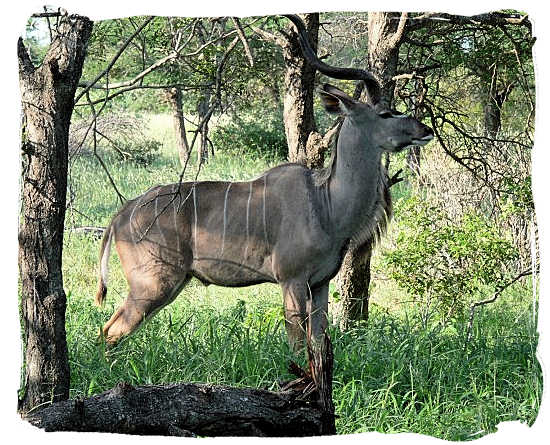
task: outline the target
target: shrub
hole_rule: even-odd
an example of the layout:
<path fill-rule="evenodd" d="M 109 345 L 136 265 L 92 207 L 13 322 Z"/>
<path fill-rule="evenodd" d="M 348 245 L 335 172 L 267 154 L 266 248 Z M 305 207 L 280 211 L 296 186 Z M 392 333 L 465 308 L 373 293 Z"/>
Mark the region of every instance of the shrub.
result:
<path fill-rule="evenodd" d="M 286 158 L 287 152 L 287 147 L 282 116 L 278 113 L 272 114 L 268 114 L 263 110 L 255 109 L 225 124 L 218 125 L 211 133 L 211 138 L 214 145 L 218 150 L 242 150 L 271 158 L 280 159 Z"/>
<path fill-rule="evenodd" d="M 437 311 L 444 321 L 451 317 L 463 315 L 466 304 L 479 299 L 481 295 L 491 292 L 508 280 L 512 272 L 512 266 L 518 255 L 517 251 L 510 242 L 500 237 L 494 228 L 489 225 L 485 219 L 473 213 L 466 213 L 457 221 L 450 219 L 441 209 L 417 198 L 410 198 L 398 209 L 400 223 L 406 228 L 398 235 L 396 248 L 383 254 L 383 260 L 391 277 L 414 298 L 422 302 L 425 317 Z"/>
<path fill-rule="evenodd" d="M 141 118 L 128 114 L 121 114 L 107 113 L 98 117 L 95 127 L 97 132 L 96 136 L 98 148 L 107 149 L 117 155 L 120 159 L 128 161 L 138 166 L 149 166 L 159 154 L 162 144 L 158 141 L 147 136 L 144 132 L 146 126 Z M 94 121 L 90 118 L 76 121 L 71 124 L 69 139 L 69 148 L 71 157 L 81 154 L 91 154 L 93 150 L 93 130 L 91 126 Z"/>

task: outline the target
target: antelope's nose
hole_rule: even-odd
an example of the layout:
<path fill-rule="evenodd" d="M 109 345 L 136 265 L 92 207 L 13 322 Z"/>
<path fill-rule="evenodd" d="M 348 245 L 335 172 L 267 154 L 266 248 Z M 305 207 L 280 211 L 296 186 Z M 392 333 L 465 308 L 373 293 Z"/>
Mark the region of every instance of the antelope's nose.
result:
<path fill-rule="evenodd" d="M 420 127 L 418 133 L 418 137 L 412 141 L 414 145 L 422 146 L 426 144 L 434 138 L 434 134 L 433 130 L 429 127 L 421 123 L 420 122 Z"/>
<path fill-rule="evenodd" d="M 434 133 L 432 129 L 426 125 L 422 124 L 423 135 L 421 139 L 424 141 L 425 140 L 426 142 L 431 140 L 434 136 Z"/>
<path fill-rule="evenodd" d="M 422 129 L 423 129 L 426 136 L 431 135 L 433 138 L 434 134 L 434 133 L 432 129 L 426 125 L 424 124 L 422 124 Z"/>

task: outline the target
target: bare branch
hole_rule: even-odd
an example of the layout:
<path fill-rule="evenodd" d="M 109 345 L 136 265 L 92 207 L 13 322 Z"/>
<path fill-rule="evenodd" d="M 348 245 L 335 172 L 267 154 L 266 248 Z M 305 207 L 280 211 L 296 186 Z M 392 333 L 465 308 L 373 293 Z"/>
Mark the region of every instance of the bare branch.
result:
<path fill-rule="evenodd" d="M 48 28 L 50 40 L 51 43 L 53 40 L 53 34 L 50 19 L 51 18 L 47 15 L 46 16 L 46 17 L 48 25 Z M 44 6 L 44 9 L 47 14 L 47 12 L 47 6 Z"/>
<path fill-rule="evenodd" d="M 254 60 L 249 46 L 245 35 L 241 25 L 237 17 L 233 17 L 232 20 L 236 28 L 237 32 L 238 35 L 244 47 L 250 66 L 253 67 L 254 65 Z"/>
<path fill-rule="evenodd" d="M 441 64 L 438 63 L 430 65 L 422 66 L 414 68 L 411 73 L 399 73 L 394 76 L 392 80 L 408 79 L 419 78 L 424 78 L 420 75 L 428 71 L 441 68 Z"/>
<path fill-rule="evenodd" d="M 518 274 L 514 278 L 500 286 L 498 288 L 491 298 L 473 303 L 470 308 L 470 314 L 468 323 L 466 340 L 465 345 L 465 349 L 471 339 L 475 310 L 477 307 L 495 302 L 502 292 L 520 279 L 526 276 L 533 274 L 533 270 L 530 266 L 529 268 Z M 535 273 L 538 273 L 538 266 L 535 266 Z"/>
<path fill-rule="evenodd" d="M 513 25 L 524 26 L 531 31 L 531 23 L 528 18 L 528 15 L 512 14 L 506 14 L 498 12 L 492 12 L 469 16 L 465 16 L 442 13 L 426 13 L 415 17 L 411 17 L 412 22 L 410 24 L 411 29 L 419 29 L 431 24 L 435 21 L 439 21 L 456 25 L 490 25 L 494 26 L 501 25 Z"/>
<path fill-rule="evenodd" d="M 263 39 L 271 43 L 273 43 L 281 47 L 285 45 L 285 41 L 281 38 L 274 34 L 268 32 L 260 28 L 251 25 L 251 29 Z"/>
<path fill-rule="evenodd" d="M 142 80 L 149 74 L 161 67 L 168 62 L 179 57 L 184 57 L 182 58 L 191 57 L 197 55 L 207 47 L 236 33 L 238 31 L 234 30 L 219 37 L 209 41 L 202 45 L 197 50 L 184 54 L 180 54 L 180 52 L 184 47 L 182 46 L 176 49 L 166 56 L 158 60 L 154 63 L 131 79 L 123 82 L 119 82 L 108 86 L 99 86 L 94 88 L 101 89 L 109 88 L 111 90 L 121 88 L 126 88 L 135 85 Z M 98 80 L 94 80 L 91 84 L 85 83 L 81 83 L 80 86 L 86 87 L 86 91 L 90 89 L 94 84 Z M 106 68 L 102 75 L 109 71 L 114 63 L 112 60 L 107 70 Z M 119 54 L 117 52 L 117 59 Z"/>
<path fill-rule="evenodd" d="M 75 104 L 76 107 L 95 105 L 114 98 L 129 91 L 140 89 L 164 89 L 176 87 L 180 88 L 184 91 L 200 90 L 211 87 L 213 84 L 205 84 L 189 86 L 188 84 L 174 83 L 173 84 L 161 85 L 154 85 L 156 84 L 149 85 L 137 84 L 126 87 L 119 90 L 103 98 L 95 100 L 89 103 Z M 97 87 L 97 89 L 107 89 L 104 87 Z"/>
<path fill-rule="evenodd" d="M 86 93 L 86 97 L 93 115 L 93 120 L 91 126 L 93 130 L 93 154 L 98 160 L 101 166 L 107 175 L 110 182 L 121 204 L 125 203 L 126 199 L 118 189 L 103 160 L 97 152 L 97 118 L 107 103 L 105 100 L 98 114 L 95 109 L 95 108 L 91 103 L 88 90 Z"/>
<path fill-rule="evenodd" d="M 401 175 L 403 171 L 403 169 L 399 169 L 393 176 L 389 177 L 388 182 L 388 188 L 390 188 L 394 185 L 398 183 L 403 181 L 404 179 Z"/>
<path fill-rule="evenodd" d="M 36 13 L 32 14 L 31 17 L 36 18 L 47 18 L 60 17 L 67 14 L 63 11 L 55 11 L 57 12 L 52 12 Z"/>

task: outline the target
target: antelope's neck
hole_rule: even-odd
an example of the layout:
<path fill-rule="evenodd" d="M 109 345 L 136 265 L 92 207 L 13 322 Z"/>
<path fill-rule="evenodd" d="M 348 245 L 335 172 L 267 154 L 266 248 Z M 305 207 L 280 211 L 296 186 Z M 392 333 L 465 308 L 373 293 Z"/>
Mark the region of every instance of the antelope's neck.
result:
<path fill-rule="evenodd" d="M 382 179 L 381 155 L 382 151 L 377 147 L 373 146 L 370 140 L 347 118 L 343 124 L 340 133 L 337 146 L 336 165 L 328 181 L 329 205 L 329 213 L 332 226 L 338 235 L 345 239 L 353 238 L 362 227 L 372 218 L 379 193 L 380 183 Z"/>

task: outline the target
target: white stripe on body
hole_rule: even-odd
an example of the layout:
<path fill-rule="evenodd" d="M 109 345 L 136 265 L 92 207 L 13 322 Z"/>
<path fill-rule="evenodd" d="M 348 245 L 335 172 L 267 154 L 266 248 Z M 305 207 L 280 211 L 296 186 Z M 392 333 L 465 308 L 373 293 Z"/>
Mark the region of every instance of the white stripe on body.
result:
<path fill-rule="evenodd" d="M 155 199 L 155 223 L 160 234 L 164 242 L 164 246 L 168 246 L 167 241 L 165 236 L 160 225 L 160 215 L 158 209 L 158 202 L 159 192 L 157 192 L 157 196 Z"/>
<path fill-rule="evenodd" d="M 131 213 L 129 219 L 130 231 L 132 236 L 132 240 L 134 244 L 137 243 L 135 236 L 135 231 L 133 223 L 134 215 L 136 209 L 140 204 L 144 196 L 144 194 L 140 196 Z M 140 232 L 140 239 L 142 238 L 142 234 Z"/>
<path fill-rule="evenodd" d="M 246 261 L 248 248 L 249 246 L 249 221 L 250 207 L 252 192 L 252 186 L 253 182 L 251 181 L 249 184 L 249 196 L 247 201 L 246 216 L 246 242 L 244 254 L 243 263 Z"/>
<path fill-rule="evenodd" d="M 175 196 L 174 196 L 173 205 L 173 212 L 174 230 L 176 237 L 176 250 L 179 250 L 180 240 L 177 225 L 177 209 Z M 177 193 L 178 184 L 174 184 L 173 187 L 173 191 L 174 195 Z"/>
<path fill-rule="evenodd" d="M 227 219 L 227 204 L 229 191 L 231 187 L 232 183 L 233 182 L 230 182 L 226 190 L 224 200 L 223 221 L 223 225 L 222 244 L 220 253 L 220 257 L 222 257 L 223 256 L 225 240 L 226 233 Z"/>
<path fill-rule="evenodd" d="M 196 190 L 196 183 L 194 183 L 192 187 L 193 198 L 194 208 L 194 250 L 194 257 L 196 258 L 198 257 L 197 248 L 197 224 L 198 218 L 197 211 Z"/>
<path fill-rule="evenodd" d="M 267 179 L 267 175 L 264 176 L 263 198 L 263 219 L 264 237 L 266 244 L 269 245 L 267 233 L 266 212 L 266 191 Z"/>

